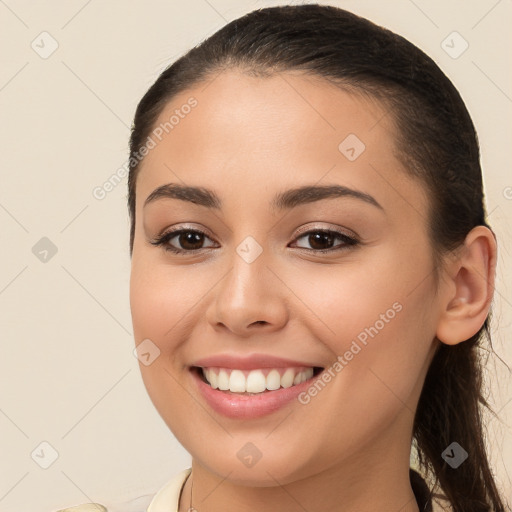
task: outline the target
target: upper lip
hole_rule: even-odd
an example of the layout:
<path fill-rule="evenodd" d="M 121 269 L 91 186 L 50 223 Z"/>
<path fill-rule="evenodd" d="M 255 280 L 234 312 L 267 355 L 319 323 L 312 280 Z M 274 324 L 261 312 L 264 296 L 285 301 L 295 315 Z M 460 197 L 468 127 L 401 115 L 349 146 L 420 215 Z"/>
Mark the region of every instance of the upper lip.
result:
<path fill-rule="evenodd" d="M 250 370 L 264 368 L 277 368 L 300 367 L 315 367 L 319 366 L 307 362 L 288 359 L 265 354 L 253 354 L 245 356 L 229 354 L 218 354 L 211 356 L 196 360 L 191 366 L 207 368 L 208 367 L 217 367 L 233 369 Z"/>

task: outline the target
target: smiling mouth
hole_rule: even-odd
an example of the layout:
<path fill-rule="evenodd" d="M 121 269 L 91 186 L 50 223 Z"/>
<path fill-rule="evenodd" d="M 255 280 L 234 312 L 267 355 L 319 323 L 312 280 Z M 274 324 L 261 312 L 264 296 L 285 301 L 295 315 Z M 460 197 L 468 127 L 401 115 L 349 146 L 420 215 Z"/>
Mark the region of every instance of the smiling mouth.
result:
<path fill-rule="evenodd" d="M 313 378 L 324 370 L 320 367 L 265 368 L 248 370 L 214 367 L 192 367 L 192 370 L 196 372 L 202 381 L 207 384 L 213 389 L 227 393 L 233 393 L 241 395 L 253 395 L 271 392 L 284 388 L 289 388 L 295 386 Z"/>

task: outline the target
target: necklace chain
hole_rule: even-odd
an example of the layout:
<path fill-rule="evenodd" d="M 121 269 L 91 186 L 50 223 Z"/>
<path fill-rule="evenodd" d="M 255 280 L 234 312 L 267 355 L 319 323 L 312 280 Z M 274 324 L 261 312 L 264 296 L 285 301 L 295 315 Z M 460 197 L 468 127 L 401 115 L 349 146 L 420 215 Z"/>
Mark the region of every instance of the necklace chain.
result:
<path fill-rule="evenodd" d="M 191 484 L 190 499 L 190 504 L 189 508 L 187 512 L 197 512 L 195 508 L 193 507 L 192 502 L 192 496 L 193 484 L 192 471 L 189 476 L 191 480 Z"/>

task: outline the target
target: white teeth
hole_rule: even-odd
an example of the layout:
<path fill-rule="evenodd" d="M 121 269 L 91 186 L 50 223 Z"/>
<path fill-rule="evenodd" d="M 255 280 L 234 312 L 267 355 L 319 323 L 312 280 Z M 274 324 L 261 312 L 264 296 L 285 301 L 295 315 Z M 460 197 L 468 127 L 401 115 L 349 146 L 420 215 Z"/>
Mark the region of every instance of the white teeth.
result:
<path fill-rule="evenodd" d="M 256 370 L 257 371 L 251 371 L 247 377 L 246 382 L 246 387 L 245 391 L 252 393 L 259 393 L 265 391 L 267 386 L 266 381 L 264 374 L 260 371 Z"/>
<path fill-rule="evenodd" d="M 314 369 L 312 368 L 308 368 L 304 372 L 303 371 L 304 375 L 303 381 L 305 381 L 313 377 L 314 373 Z"/>
<path fill-rule="evenodd" d="M 269 372 L 269 373 L 266 378 L 266 388 L 269 390 L 276 390 L 280 388 L 281 386 L 281 377 L 278 371 L 279 370 L 274 369 Z"/>
<path fill-rule="evenodd" d="M 228 390 L 229 388 L 229 377 L 226 371 L 224 370 L 220 370 L 217 381 L 218 389 L 223 390 Z"/>
<path fill-rule="evenodd" d="M 203 368 L 203 374 L 205 378 L 210 384 L 212 388 L 237 393 L 261 393 L 267 390 L 271 391 L 276 390 L 282 387 L 287 388 L 301 383 L 311 378 L 314 372 L 313 368 L 307 368 L 300 371 L 298 368 L 287 368 L 282 375 L 278 369 L 270 369 L 265 377 L 266 371 L 260 369 L 256 370 L 248 371 L 211 368 Z"/>
<path fill-rule="evenodd" d="M 232 370 L 229 380 L 229 390 L 233 392 L 246 392 L 246 380 L 244 375 L 242 371 L 238 370 Z"/>
<path fill-rule="evenodd" d="M 218 387 L 218 378 L 217 374 L 212 370 L 214 369 L 209 369 L 208 376 L 207 380 L 209 381 L 211 386 L 213 389 L 217 389 Z"/>
<path fill-rule="evenodd" d="M 281 386 L 284 388 L 292 387 L 294 378 L 295 373 L 293 369 L 289 367 L 285 372 L 281 378 Z"/>
<path fill-rule="evenodd" d="M 295 385 L 299 384 L 307 380 L 313 376 L 313 369 L 309 368 L 298 373 L 295 377 L 293 383 Z"/>

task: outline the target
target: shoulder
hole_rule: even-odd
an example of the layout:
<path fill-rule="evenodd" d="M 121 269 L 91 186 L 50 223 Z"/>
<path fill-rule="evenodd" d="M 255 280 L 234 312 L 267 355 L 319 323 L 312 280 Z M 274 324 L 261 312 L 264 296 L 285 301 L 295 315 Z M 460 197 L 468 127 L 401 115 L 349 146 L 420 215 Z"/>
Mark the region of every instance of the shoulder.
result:
<path fill-rule="evenodd" d="M 106 508 L 102 505 L 95 503 L 87 503 L 89 504 L 84 504 L 64 509 L 59 510 L 56 512 L 108 512 Z"/>
<path fill-rule="evenodd" d="M 191 467 L 180 472 L 169 481 L 153 496 L 144 496 L 123 504 L 112 505 L 110 504 L 104 505 L 97 503 L 88 503 L 75 506 L 69 508 L 61 509 L 55 512 L 175 512 L 178 508 L 180 494 L 184 484 L 191 471 Z"/>
<path fill-rule="evenodd" d="M 148 497 L 145 496 L 123 503 L 110 504 L 88 503 L 75 506 L 69 508 L 61 509 L 55 512 L 146 512 L 148 504 L 152 496 Z"/>
<path fill-rule="evenodd" d="M 191 471 L 191 467 L 180 472 L 160 489 L 154 497 L 147 509 L 147 512 L 174 512 L 178 510 L 179 499 L 183 486 Z"/>

